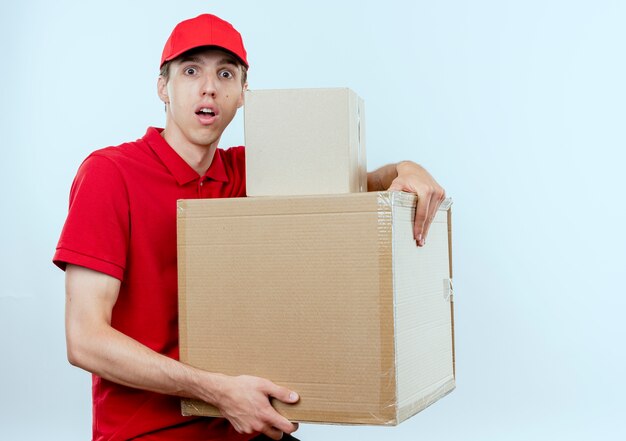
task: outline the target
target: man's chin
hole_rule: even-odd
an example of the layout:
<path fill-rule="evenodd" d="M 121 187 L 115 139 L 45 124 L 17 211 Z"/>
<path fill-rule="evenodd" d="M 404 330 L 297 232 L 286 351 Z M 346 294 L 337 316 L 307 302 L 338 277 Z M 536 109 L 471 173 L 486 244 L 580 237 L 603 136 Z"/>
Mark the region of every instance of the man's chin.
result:
<path fill-rule="evenodd" d="M 192 143 L 200 147 L 209 148 L 214 145 L 218 144 L 220 137 L 213 134 L 207 134 L 205 135 L 193 136 L 189 138 Z"/>

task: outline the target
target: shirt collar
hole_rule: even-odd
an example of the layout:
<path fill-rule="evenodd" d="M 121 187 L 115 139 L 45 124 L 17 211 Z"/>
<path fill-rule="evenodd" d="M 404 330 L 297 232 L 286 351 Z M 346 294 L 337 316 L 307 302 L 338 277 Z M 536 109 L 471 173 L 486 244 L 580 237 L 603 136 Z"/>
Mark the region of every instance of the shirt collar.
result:
<path fill-rule="evenodd" d="M 161 135 L 163 128 L 149 127 L 143 139 L 151 148 L 178 182 L 179 185 L 184 185 L 200 178 L 199 174 L 188 164 L 184 160 L 167 142 Z M 228 179 L 221 156 L 221 149 L 217 148 L 213 160 L 203 178 L 224 182 L 228 182 Z"/>

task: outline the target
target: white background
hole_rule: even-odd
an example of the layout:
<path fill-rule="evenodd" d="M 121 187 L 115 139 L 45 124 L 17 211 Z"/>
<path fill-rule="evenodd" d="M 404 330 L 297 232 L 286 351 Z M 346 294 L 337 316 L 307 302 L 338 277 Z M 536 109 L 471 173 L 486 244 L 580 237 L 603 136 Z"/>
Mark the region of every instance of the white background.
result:
<path fill-rule="evenodd" d="M 63 274 L 50 263 L 67 209 L 69 187 L 79 163 L 91 150 L 139 138 L 149 125 L 163 126 L 164 114 L 155 89 L 162 46 L 176 22 L 209 11 L 231 21 L 242 32 L 250 56 L 250 88 L 351 87 L 366 103 L 368 160 L 370 168 L 407 158 L 424 164 L 454 199 L 454 242 L 458 389 L 426 410 L 395 428 L 302 425 L 298 435 L 304 440 L 549 440 L 626 439 L 623 421 L 625 386 L 624 323 L 626 258 L 623 152 L 626 147 L 626 4 L 620 1 L 531 0 L 421 1 L 168 1 L 2 1 L 0 8 L 0 143 L 1 147 L 0 290 L 0 440 L 84 440 L 90 437 L 90 377 L 66 362 L 63 325 Z M 242 120 L 239 116 L 223 138 L 223 146 L 243 144 Z"/>

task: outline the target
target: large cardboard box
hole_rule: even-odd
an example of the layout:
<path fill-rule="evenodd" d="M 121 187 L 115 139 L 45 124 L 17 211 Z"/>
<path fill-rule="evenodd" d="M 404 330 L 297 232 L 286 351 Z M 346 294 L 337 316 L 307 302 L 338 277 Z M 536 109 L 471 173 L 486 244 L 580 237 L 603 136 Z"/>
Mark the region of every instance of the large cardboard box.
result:
<path fill-rule="evenodd" d="M 302 399 L 295 405 L 273 402 L 278 411 L 293 421 L 356 424 L 393 425 L 405 420 L 453 390 L 455 385 L 450 249 L 450 211 L 442 208 L 435 217 L 425 247 L 417 247 L 412 235 L 416 196 L 401 191 L 322 196 L 181 200 L 178 205 L 180 360 L 206 370 L 233 375 L 247 374 L 263 377 L 297 391 Z M 216 409 L 199 401 L 183 400 L 183 414 L 219 416 Z"/>
<path fill-rule="evenodd" d="M 252 196 L 335 194 L 367 191 L 364 107 L 363 101 L 349 88 L 331 88 L 327 89 L 302 89 L 252 90 L 245 92 L 244 125 L 245 131 L 247 195 Z"/>

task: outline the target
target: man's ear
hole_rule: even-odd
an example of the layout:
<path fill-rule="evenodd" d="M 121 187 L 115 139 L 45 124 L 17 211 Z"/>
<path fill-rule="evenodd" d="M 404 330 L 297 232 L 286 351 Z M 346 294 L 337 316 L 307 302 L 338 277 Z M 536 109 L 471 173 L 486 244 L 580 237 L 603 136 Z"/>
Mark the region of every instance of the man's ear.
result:
<path fill-rule="evenodd" d="M 237 108 L 241 108 L 244 104 L 245 100 L 245 92 L 246 92 L 248 88 L 248 84 L 247 82 L 243 84 L 242 91 L 237 104 Z"/>
<path fill-rule="evenodd" d="M 159 76 L 157 82 L 157 92 L 160 99 L 160 100 L 166 104 L 169 104 L 169 97 L 167 89 L 167 81 L 163 76 Z"/>

